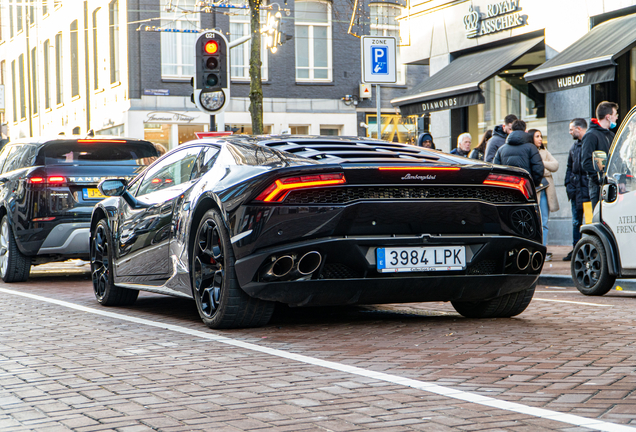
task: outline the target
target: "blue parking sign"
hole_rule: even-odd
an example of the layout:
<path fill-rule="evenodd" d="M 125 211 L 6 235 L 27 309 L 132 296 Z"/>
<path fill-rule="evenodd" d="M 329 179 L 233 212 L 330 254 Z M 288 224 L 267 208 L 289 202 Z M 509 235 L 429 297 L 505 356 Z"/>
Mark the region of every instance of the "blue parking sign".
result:
<path fill-rule="evenodd" d="M 389 71 L 388 64 L 388 46 L 373 46 L 371 52 L 372 50 L 372 75 L 388 75 Z"/>

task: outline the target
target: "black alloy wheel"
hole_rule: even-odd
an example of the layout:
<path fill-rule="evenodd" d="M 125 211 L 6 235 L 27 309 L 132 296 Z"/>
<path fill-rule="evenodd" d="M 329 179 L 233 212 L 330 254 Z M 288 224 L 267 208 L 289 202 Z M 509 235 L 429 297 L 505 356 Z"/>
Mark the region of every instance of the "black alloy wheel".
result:
<path fill-rule="evenodd" d="M 138 297 L 139 291 L 119 287 L 114 284 L 112 265 L 112 254 L 110 238 L 110 230 L 106 220 L 102 219 L 98 223 L 94 230 L 91 240 L 90 249 L 90 258 L 93 287 L 96 298 L 100 304 L 106 306 L 129 305 L 134 303 Z"/>
<path fill-rule="evenodd" d="M 192 247 L 191 255 L 191 269 L 193 294 L 200 317 L 208 327 L 217 329 L 224 328 L 253 327 L 267 324 L 273 312 L 274 303 L 250 297 L 239 287 L 234 267 L 235 260 L 229 239 L 229 235 L 220 215 L 216 210 L 210 210 L 205 213 L 198 226 Z"/>
<path fill-rule="evenodd" d="M 583 294 L 591 296 L 601 296 L 607 293 L 614 285 L 616 277 L 609 274 L 607 255 L 602 242 L 598 237 L 586 235 L 577 243 L 572 254 L 571 267 L 571 274 L 577 289 Z"/>
<path fill-rule="evenodd" d="M 26 256 L 20 252 L 14 237 L 13 231 L 9 223 L 9 219 L 8 215 L 4 215 L 0 224 L 0 276 L 4 282 L 8 283 L 15 282 L 23 282 L 27 280 L 30 274 L 31 262 L 31 257 Z"/>

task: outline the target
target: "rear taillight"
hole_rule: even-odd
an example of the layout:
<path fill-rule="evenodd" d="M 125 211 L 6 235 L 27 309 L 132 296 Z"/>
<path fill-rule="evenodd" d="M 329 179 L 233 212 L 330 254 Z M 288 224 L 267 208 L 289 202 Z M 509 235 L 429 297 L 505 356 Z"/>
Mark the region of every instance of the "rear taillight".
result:
<path fill-rule="evenodd" d="M 36 176 L 28 178 L 28 182 L 32 184 L 61 184 L 66 182 L 66 178 L 62 176 L 49 176 L 48 178 Z"/>
<path fill-rule="evenodd" d="M 284 199 L 288 192 L 292 190 L 328 186 L 332 185 L 345 184 L 346 180 L 343 173 L 331 173 L 327 174 L 318 174 L 283 178 L 277 180 L 256 197 L 256 201 L 271 202 L 280 202 Z"/>
<path fill-rule="evenodd" d="M 529 181 L 525 178 L 511 175 L 501 174 L 491 174 L 482 182 L 486 185 L 498 186 L 516 189 L 523 193 L 526 198 L 530 199 L 531 189 Z"/>

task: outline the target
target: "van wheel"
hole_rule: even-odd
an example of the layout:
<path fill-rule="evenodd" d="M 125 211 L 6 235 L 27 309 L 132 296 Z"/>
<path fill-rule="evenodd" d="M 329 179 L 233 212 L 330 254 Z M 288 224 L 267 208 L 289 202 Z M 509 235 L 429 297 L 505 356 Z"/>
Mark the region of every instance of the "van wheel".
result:
<path fill-rule="evenodd" d="M 532 300 L 536 284 L 525 290 L 508 294 L 488 300 L 473 302 L 451 302 L 455 310 L 463 316 L 469 318 L 505 318 L 515 316 L 523 312 Z"/>
<path fill-rule="evenodd" d="M 14 235 L 10 226 L 8 217 L 6 214 L 2 219 L 0 226 L 0 276 L 4 282 L 10 283 L 13 282 L 23 282 L 27 280 L 30 274 L 31 258 L 21 253 L 17 246 Z"/>
<path fill-rule="evenodd" d="M 574 249 L 571 264 L 571 274 L 577 289 L 585 295 L 592 296 L 601 296 L 607 293 L 614 285 L 616 277 L 609 274 L 607 258 L 607 254 L 601 241 L 598 237 L 588 235 L 583 237 L 576 245 Z"/>

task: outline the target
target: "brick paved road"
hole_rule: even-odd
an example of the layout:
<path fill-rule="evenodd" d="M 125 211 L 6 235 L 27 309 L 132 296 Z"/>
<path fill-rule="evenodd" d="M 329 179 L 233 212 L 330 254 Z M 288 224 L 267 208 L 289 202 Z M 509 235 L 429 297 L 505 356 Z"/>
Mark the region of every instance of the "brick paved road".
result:
<path fill-rule="evenodd" d="M 0 284 L 0 288 L 70 302 L 103 311 L 175 325 L 186 332 L 173 331 L 94 314 L 0 291 L 0 430 L 160 431 L 201 430 L 219 431 L 258 430 L 389 430 L 499 430 L 522 431 L 555 430 L 589 430 L 572 424 L 463 401 L 402 385 L 284 358 L 188 334 L 187 329 L 319 359 L 421 381 L 492 398 L 603 421 L 605 430 L 611 430 L 612 424 L 635 425 L 636 358 L 634 323 L 636 294 L 614 292 L 602 298 L 585 297 L 570 289 L 541 288 L 527 311 L 516 319 L 472 320 L 461 318 L 447 304 L 387 305 L 376 307 L 282 311 L 271 325 L 258 329 L 216 332 L 207 329 L 198 318 L 193 302 L 143 293 L 135 306 L 124 308 L 101 308 L 94 300 L 87 276 L 68 266 L 69 277 L 40 272 L 25 284 Z"/>

